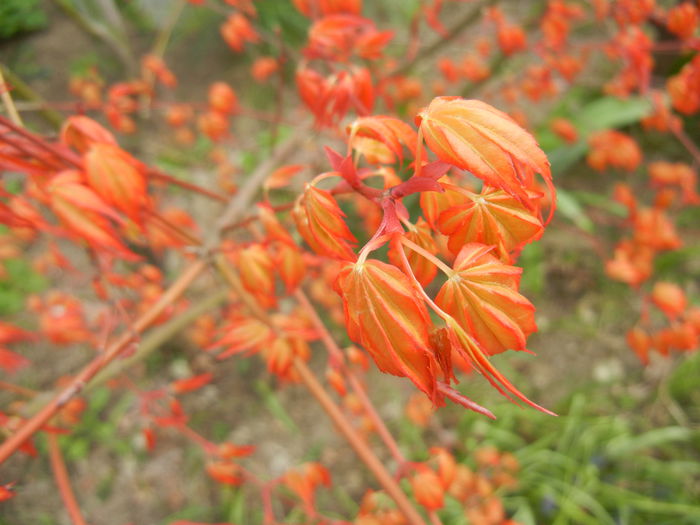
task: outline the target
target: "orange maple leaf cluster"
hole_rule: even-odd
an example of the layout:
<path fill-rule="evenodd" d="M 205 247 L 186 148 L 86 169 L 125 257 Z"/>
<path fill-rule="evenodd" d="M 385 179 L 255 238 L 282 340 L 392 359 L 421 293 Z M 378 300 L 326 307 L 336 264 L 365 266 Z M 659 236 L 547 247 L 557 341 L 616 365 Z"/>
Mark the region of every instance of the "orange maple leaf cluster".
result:
<path fill-rule="evenodd" d="M 350 338 L 364 347 L 383 372 L 410 378 L 435 404 L 442 404 L 445 397 L 485 414 L 491 413 L 453 390 L 453 360 L 477 369 L 500 391 L 538 408 L 493 367 L 487 356 L 508 350 L 525 350 L 527 336 L 536 330 L 533 306 L 518 292 L 520 269 L 511 265 L 524 245 L 540 237 L 547 221 L 542 218 L 544 196 L 535 175 L 540 173 L 553 196 L 549 163 L 534 139 L 507 115 L 482 102 L 451 97 L 439 97 L 417 115 L 418 132 L 398 120 L 387 117 L 362 117 L 348 126 L 348 156 L 328 151 L 334 171 L 323 174 L 307 185 L 295 206 L 294 215 L 299 232 L 316 254 L 345 261 L 334 284 L 343 301 L 345 322 Z M 375 233 L 356 256 L 354 248 L 355 238 L 334 195 L 351 192 L 372 203 L 381 212 Z M 424 217 L 412 223 L 401 199 L 413 193 L 420 193 Z M 481 193 L 444 176 L 451 169 L 455 180 L 467 171 L 483 181 Z M 403 182 L 386 163 L 405 162 L 413 157 L 413 175 Z M 435 280 L 441 269 L 444 283 L 433 300 L 423 288 Z M 389 264 L 368 255 L 385 243 L 390 243 Z M 365 183 L 367 179 L 379 176 L 385 181 L 382 191 Z M 318 186 L 333 178 L 341 181 L 329 191 Z M 360 169 L 357 164 L 362 157 L 373 167 Z M 437 257 L 455 258 L 451 267 Z M 437 325 L 431 318 L 430 309 L 442 320 Z M 428 149 L 440 159 L 429 163 Z"/>

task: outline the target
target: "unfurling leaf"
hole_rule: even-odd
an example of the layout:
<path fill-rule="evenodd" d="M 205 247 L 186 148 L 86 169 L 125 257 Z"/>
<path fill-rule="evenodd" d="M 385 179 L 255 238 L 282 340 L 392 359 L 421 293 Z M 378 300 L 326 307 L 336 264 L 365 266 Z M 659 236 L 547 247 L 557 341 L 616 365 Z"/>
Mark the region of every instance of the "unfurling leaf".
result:
<path fill-rule="evenodd" d="M 329 192 L 318 188 L 312 185 L 307 185 L 305 190 L 301 197 L 296 201 L 293 214 L 299 232 L 307 243 L 317 254 L 348 260 L 355 260 L 355 254 L 351 246 L 356 240 L 343 220 L 345 215 Z"/>
<path fill-rule="evenodd" d="M 351 146 L 366 155 L 371 162 L 372 154 L 382 158 L 381 163 L 392 164 L 397 157 L 399 161 L 403 161 L 403 150 L 402 145 L 407 147 L 415 158 L 416 153 L 417 133 L 407 124 L 395 118 L 384 116 L 359 117 L 347 127 L 347 131 L 350 136 L 349 141 Z M 380 151 L 384 155 L 377 155 Z"/>
<path fill-rule="evenodd" d="M 146 180 L 136 160 L 117 146 L 105 143 L 93 143 L 84 157 L 87 184 L 107 202 L 124 213 L 138 224 L 143 224 L 142 211 L 148 201 Z"/>
<path fill-rule="evenodd" d="M 530 133 L 519 126 L 511 117 L 487 104 L 477 100 L 467 100 L 457 97 L 436 97 L 415 119 L 429 148 L 443 161 L 467 170 L 490 186 L 507 192 L 523 203 L 528 203 L 528 190 L 533 184 L 527 168 L 541 175 L 552 192 L 550 166 L 546 156 Z"/>
<path fill-rule="evenodd" d="M 119 222 L 121 220 L 118 214 L 110 207 L 91 189 L 82 183 L 82 173 L 75 171 L 64 171 L 53 177 L 46 187 L 50 206 L 65 228 L 94 247 L 110 250 L 125 258 L 134 260 L 135 256 L 122 244 L 107 217 Z"/>
<path fill-rule="evenodd" d="M 504 264 L 491 254 L 492 248 L 483 244 L 471 243 L 464 246 L 454 262 L 454 274 L 444 284 L 436 298 L 436 303 L 456 320 L 464 330 L 471 334 L 488 354 L 492 355 L 508 349 L 519 350 L 526 350 L 526 340 L 528 335 L 536 330 L 534 315 L 534 307 L 525 297 L 518 293 L 519 279 L 523 269 Z"/>
<path fill-rule="evenodd" d="M 455 256 L 466 243 L 481 243 L 496 247 L 496 252 L 501 260 L 507 262 L 511 261 L 510 253 L 539 238 L 544 229 L 542 220 L 506 192 L 485 187 L 481 194 L 459 190 L 466 199 L 464 203 L 448 208 L 439 215 L 438 226 L 442 233 L 449 236 L 448 248 Z"/>
<path fill-rule="evenodd" d="M 349 263 L 341 270 L 335 286 L 343 300 L 346 326 L 351 339 L 365 347 L 381 370 L 394 375 L 407 377 L 435 401 L 437 393 L 435 376 L 438 366 L 430 349 L 429 333 L 431 322 L 425 305 L 408 278 L 398 268 L 377 260 L 369 260 L 359 263 Z"/>

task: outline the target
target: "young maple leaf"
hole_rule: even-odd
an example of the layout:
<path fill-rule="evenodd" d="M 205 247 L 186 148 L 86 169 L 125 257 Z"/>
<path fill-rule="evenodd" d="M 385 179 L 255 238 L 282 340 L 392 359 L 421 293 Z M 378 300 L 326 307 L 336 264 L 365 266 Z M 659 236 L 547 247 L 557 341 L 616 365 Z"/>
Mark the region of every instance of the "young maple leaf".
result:
<path fill-rule="evenodd" d="M 466 100 L 459 97 L 437 97 L 417 115 L 416 121 L 429 148 L 443 161 L 469 171 L 488 185 L 505 191 L 524 203 L 529 203 L 527 177 L 524 166 L 543 176 L 553 196 L 550 166 L 546 156 L 540 148 L 532 135 L 522 128 L 508 115 L 483 102 L 476 100 Z"/>
<path fill-rule="evenodd" d="M 101 199 L 99 195 L 90 188 L 82 184 L 82 174 L 76 171 L 65 171 L 54 176 L 46 187 L 51 209 L 61 221 L 64 227 L 72 233 L 83 239 L 91 245 L 112 251 L 127 259 L 133 260 L 136 256 L 123 245 L 106 217 L 122 222 L 120 216 Z"/>
<path fill-rule="evenodd" d="M 350 243 L 355 243 L 356 240 L 343 219 L 345 215 L 333 197 L 328 191 L 317 188 L 313 185 L 307 184 L 305 191 L 296 202 L 292 213 L 300 233 L 309 246 L 318 254 L 348 260 L 355 260 L 355 254 Z"/>
<path fill-rule="evenodd" d="M 273 332 L 269 326 L 256 318 L 252 317 L 235 316 L 227 325 L 225 334 L 221 338 L 210 345 L 209 348 L 224 347 L 224 350 L 216 357 L 219 359 L 224 359 L 233 355 L 245 352 L 253 353 L 259 351 L 271 341 L 273 337 Z"/>
<path fill-rule="evenodd" d="M 142 210 L 148 203 L 146 179 L 136 160 L 119 147 L 112 144 L 102 143 L 94 143 L 89 149 L 84 158 L 85 169 L 87 182 L 92 189 L 109 204 L 122 211 L 137 224 L 143 224 Z"/>
<path fill-rule="evenodd" d="M 346 127 L 351 146 L 363 152 L 367 149 L 376 150 L 384 146 L 388 154 L 382 163 L 390 164 L 394 162 L 396 157 L 399 161 L 403 161 L 403 150 L 402 145 L 406 146 L 414 157 L 416 156 L 417 133 L 408 124 L 395 118 L 384 116 L 371 116 L 358 118 Z"/>
<path fill-rule="evenodd" d="M 343 300 L 346 326 L 351 339 L 365 347 L 381 371 L 394 375 L 408 377 L 432 399 L 436 401 L 436 373 L 438 365 L 430 349 L 429 331 L 431 323 L 425 304 L 406 275 L 392 265 L 371 259 L 363 262 L 346 264 L 340 272 L 335 285 Z"/>
<path fill-rule="evenodd" d="M 81 153 L 86 153 L 91 145 L 97 143 L 111 144 L 117 146 L 117 142 L 112 133 L 91 118 L 80 115 L 76 115 L 68 118 L 61 128 L 60 135 L 61 142 L 72 147 Z"/>
<path fill-rule="evenodd" d="M 462 204 L 453 206 L 443 211 L 438 217 L 438 226 L 441 233 L 449 236 L 448 247 L 455 256 L 465 244 L 474 242 L 496 247 L 496 252 L 501 260 L 510 262 L 512 252 L 537 239 L 542 233 L 544 229 L 541 219 L 505 191 L 485 187 L 480 194 L 459 190 L 468 199 Z"/>
<path fill-rule="evenodd" d="M 454 318 L 466 332 L 472 335 L 486 352 L 491 355 L 510 349 L 517 350 L 526 350 L 526 340 L 528 335 L 536 330 L 533 305 L 517 291 L 522 268 L 504 264 L 490 253 L 493 248 L 480 243 L 471 243 L 464 246 L 454 262 L 454 273 L 441 288 L 436 298 L 436 304 Z"/>

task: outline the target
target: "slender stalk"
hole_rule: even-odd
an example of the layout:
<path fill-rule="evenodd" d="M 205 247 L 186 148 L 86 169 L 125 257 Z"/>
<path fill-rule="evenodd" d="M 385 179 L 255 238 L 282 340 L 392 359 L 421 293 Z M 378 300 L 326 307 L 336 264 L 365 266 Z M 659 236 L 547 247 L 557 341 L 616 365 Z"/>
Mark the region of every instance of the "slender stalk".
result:
<path fill-rule="evenodd" d="M 304 384 L 316 399 L 357 454 L 375 476 L 388 494 L 395 502 L 398 508 L 404 515 L 410 525 L 425 525 L 425 521 L 418 512 L 397 483 L 347 419 L 323 387 L 314 374 L 301 359 L 295 358 L 294 366 Z"/>
<path fill-rule="evenodd" d="M 187 242 L 191 246 L 200 246 L 201 242 L 198 238 L 183 229 L 172 223 L 155 211 L 146 210 L 146 214 L 147 214 L 164 228 L 169 229 L 173 233 L 180 237 L 183 241 Z"/>
<path fill-rule="evenodd" d="M 52 125 L 57 128 L 61 125 L 63 119 L 62 115 L 50 107 L 50 105 L 34 90 L 12 71 L 4 65 L 0 63 L 0 70 L 5 78 L 12 86 L 18 97 L 31 103 L 35 103 L 41 105 L 37 109 L 44 118 Z M 15 103 L 16 107 L 22 103 Z"/>
<path fill-rule="evenodd" d="M 4 390 L 6 391 L 15 393 L 27 397 L 32 398 L 36 396 L 37 392 L 31 389 L 18 385 L 4 381 L 0 381 L 0 390 Z"/>
<path fill-rule="evenodd" d="M 436 54 L 456 38 L 468 27 L 478 20 L 481 16 L 485 8 L 494 3 L 497 0 L 484 0 L 477 5 L 458 21 L 449 29 L 447 36 L 440 36 L 434 40 L 431 44 L 421 50 L 412 58 L 392 71 L 386 76 L 399 76 L 407 74 L 417 63 Z"/>
<path fill-rule="evenodd" d="M 429 513 L 429 517 L 431 525 L 443 525 L 441 520 L 438 514 L 434 511 L 430 511 Z"/>
<path fill-rule="evenodd" d="M 204 298 L 179 315 L 151 330 L 146 335 L 140 342 L 139 347 L 134 354 L 114 362 L 97 374 L 85 389 L 87 392 L 104 383 L 115 376 L 125 371 L 136 363 L 141 361 L 160 347 L 160 346 L 193 322 L 197 318 L 222 303 L 226 298 L 228 292 L 225 288 Z"/>
<path fill-rule="evenodd" d="M 16 125 L 20 126 L 24 126 L 23 122 L 10 94 L 10 86 L 6 82 L 4 77 L 2 68 L 0 68 L 0 97 L 1 97 L 9 116 Z"/>
<path fill-rule="evenodd" d="M 301 359 L 294 357 L 294 366 L 306 387 L 318 401 L 342 434 L 387 492 L 395 501 L 398 507 L 405 515 L 410 525 L 425 525 L 425 523 L 396 482 L 386 469 L 325 390 L 314 374 Z M 269 316 L 246 291 L 242 286 L 236 272 L 228 263 L 222 255 L 215 257 L 215 264 L 227 282 L 256 317 L 272 327 L 272 322 Z M 332 351 L 341 352 L 337 347 Z"/>
<path fill-rule="evenodd" d="M 175 185 L 217 201 L 225 203 L 230 202 L 227 197 L 192 183 L 178 179 L 170 175 L 154 169 L 149 169 L 148 174 L 151 179 L 162 181 L 170 184 Z"/>
<path fill-rule="evenodd" d="M 99 354 L 91 361 L 75 376 L 68 386 L 58 393 L 36 414 L 24 422 L 16 432 L 0 445 L 0 464 L 4 463 L 16 450 L 47 423 L 65 403 L 80 392 L 91 380 L 98 373 L 118 357 L 127 346 L 137 341 L 139 334 L 150 325 L 176 300 L 182 295 L 189 286 L 208 266 L 205 260 L 197 260 L 184 270 L 177 279 L 163 294 L 157 302 L 142 315 L 118 338 L 103 352 Z"/>
<path fill-rule="evenodd" d="M 375 427 L 380 437 L 400 467 L 406 460 L 397 443 L 373 404 L 362 383 L 353 370 L 343 365 L 344 359 L 343 354 L 322 320 L 304 292 L 299 288 L 295 293 L 296 298 L 309 315 L 316 329 L 320 333 L 322 341 L 331 357 L 340 365 L 352 389 L 357 396 Z"/>
<path fill-rule="evenodd" d="M 697 164 L 700 165 L 700 149 L 680 126 L 671 126 L 671 131 L 692 156 Z"/>
<path fill-rule="evenodd" d="M 63 459 L 57 435 L 54 433 L 48 433 L 48 444 L 50 461 L 56 483 L 60 494 L 71 521 L 75 525 L 88 525 L 83 517 L 71 486 L 66 466 Z"/>

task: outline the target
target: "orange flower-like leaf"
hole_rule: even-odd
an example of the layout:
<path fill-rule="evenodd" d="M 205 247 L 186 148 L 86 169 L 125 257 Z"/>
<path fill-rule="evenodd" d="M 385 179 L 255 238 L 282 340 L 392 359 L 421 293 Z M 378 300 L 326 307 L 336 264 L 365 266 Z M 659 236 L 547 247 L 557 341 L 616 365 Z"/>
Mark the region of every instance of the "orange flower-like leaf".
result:
<path fill-rule="evenodd" d="M 47 186 L 50 207 L 69 231 L 94 246 L 108 249 L 118 253 L 123 257 L 130 259 L 136 257 L 122 244 L 106 216 L 120 222 L 119 216 L 91 189 L 81 183 L 81 173 L 73 171 L 65 171 L 55 176 Z"/>
<path fill-rule="evenodd" d="M 405 145 L 414 156 L 416 155 L 417 133 L 407 124 L 395 118 L 384 116 L 359 117 L 347 127 L 347 131 L 350 136 L 350 144 L 356 148 L 356 139 L 363 139 L 370 143 L 357 143 L 367 148 L 373 143 L 375 149 L 381 145 L 385 146 L 391 154 L 391 159 L 388 163 L 394 163 L 394 156 L 401 161 L 403 160 L 403 149 L 401 145 Z"/>
<path fill-rule="evenodd" d="M 226 348 L 216 358 L 223 359 L 242 352 L 249 351 L 253 352 L 259 350 L 271 340 L 273 334 L 271 328 L 266 324 L 256 318 L 237 316 L 230 323 L 225 335 L 220 339 L 211 345 L 212 348 L 222 347 Z"/>
<path fill-rule="evenodd" d="M 94 191 L 107 202 L 123 212 L 138 224 L 142 224 L 141 212 L 148 200 L 146 180 L 135 159 L 117 146 L 104 143 L 94 143 L 89 149 L 84 158 L 87 182 Z"/>
<path fill-rule="evenodd" d="M 447 209 L 439 215 L 438 224 L 440 231 L 449 237 L 448 247 L 453 254 L 457 254 L 466 243 L 481 243 L 496 247 L 496 251 L 501 260 L 509 262 L 511 252 L 538 238 L 544 230 L 541 220 L 517 200 L 504 191 L 491 188 L 484 188 L 480 195 L 464 190 L 460 192 L 468 198 L 465 203 Z"/>
<path fill-rule="evenodd" d="M 382 371 L 394 375 L 407 377 L 435 401 L 437 392 L 435 376 L 438 366 L 430 350 L 429 331 L 431 322 L 425 305 L 407 276 L 394 266 L 375 260 L 369 260 L 360 263 L 348 264 L 341 270 L 335 286 L 343 299 L 346 326 L 351 339 L 364 346 Z"/>
<path fill-rule="evenodd" d="M 550 166 L 546 156 L 530 133 L 523 129 L 508 115 L 483 102 L 476 100 L 467 100 L 457 97 L 437 97 L 416 118 L 428 147 L 443 161 L 469 171 L 490 186 L 506 191 L 522 202 L 528 203 L 526 178 L 523 167 L 527 167 L 543 176 L 553 195 Z"/>
<path fill-rule="evenodd" d="M 271 307 L 276 304 L 275 289 L 274 263 L 271 256 L 263 245 L 259 244 L 254 244 L 242 250 L 237 255 L 237 264 L 239 268 L 241 281 L 246 290 L 252 294 L 259 302 L 264 307 Z"/>
<path fill-rule="evenodd" d="M 61 128 L 60 136 L 63 143 L 74 148 L 84 154 L 92 144 L 99 143 L 112 144 L 116 146 L 117 142 L 112 133 L 95 121 L 86 116 L 76 115 L 68 118 Z"/>
<path fill-rule="evenodd" d="M 355 256 L 351 243 L 357 242 L 344 221 L 345 215 L 331 194 L 327 191 L 317 188 L 312 185 L 307 185 L 305 191 L 296 202 L 293 213 L 299 232 L 310 247 L 318 254 L 348 260 L 354 260 Z"/>
<path fill-rule="evenodd" d="M 461 327 L 475 338 L 488 354 L 492 355 L 508 349 L 519 350 L 526 350 L 526 337 L 536 330 L 533 305 L 517 291 L 522 269 L 504 264 L 491 254 L 492 247 L 476 243 L 471 243 L 464 246 L 453 263 L 455 272 L 442 287 L 436 298 L 436 303 L 444 310 L 457 320 Z"/>

